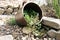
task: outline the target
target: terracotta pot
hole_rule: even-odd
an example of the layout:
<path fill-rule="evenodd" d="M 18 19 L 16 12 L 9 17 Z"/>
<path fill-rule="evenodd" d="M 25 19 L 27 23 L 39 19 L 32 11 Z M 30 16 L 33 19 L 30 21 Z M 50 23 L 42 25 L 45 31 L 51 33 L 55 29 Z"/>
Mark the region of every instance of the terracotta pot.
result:
<path fill-rule="evenodd" d="M 27 23 L 25 19 L 24 18 L 24 11 L 25 9 L 29 9 L 30 8 L 39 13 L 39 20 L 41 20 L 42 16 L 42 11 L 38 4 L 37 4 L 33 2 L 28 2 L 26 3 L 25 3 L 23 7 L 21 12 L 16 15 L 16 21 L 18 25 L 27 25 Z"/>

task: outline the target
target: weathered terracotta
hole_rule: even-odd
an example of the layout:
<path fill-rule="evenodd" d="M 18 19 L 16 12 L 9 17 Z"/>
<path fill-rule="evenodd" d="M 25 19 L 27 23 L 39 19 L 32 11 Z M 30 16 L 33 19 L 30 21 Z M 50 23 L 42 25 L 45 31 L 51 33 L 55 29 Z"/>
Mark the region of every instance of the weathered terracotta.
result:
<path fill-rule="evenodd" d="M 19 12 L 16 16 L 16 21 L 18 25 L 27 25 L 27 23 L 25 19 L 24 18 L 24 11 L 27 7 L 27 9 L 31 8 L 35 11 L 39 13 L 39 20 L 41 20 L 42 16 L 42 11 L 39 6 L 39 5 L 33 2 L 28 2 L 26 3 L 25 3 L 21 11 L 22 12 Z"/>

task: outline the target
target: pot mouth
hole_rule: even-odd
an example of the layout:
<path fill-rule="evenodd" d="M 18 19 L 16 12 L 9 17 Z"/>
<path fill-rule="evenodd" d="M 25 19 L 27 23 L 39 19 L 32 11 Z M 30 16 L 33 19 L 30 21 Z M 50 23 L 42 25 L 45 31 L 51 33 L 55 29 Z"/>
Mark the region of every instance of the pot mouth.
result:
<path fill-rule="evenodd" d="M 38 4 L 35 3 L 31 1 L 26 3 L 25 3 L 22 10 L 22 14 L 24 15 L 24 11 L 26 10 L 30 10 L 31 9 L 38 13 L 39 17 L 39 20 L 43 19 L 42 18 L 42 11 Z"/>

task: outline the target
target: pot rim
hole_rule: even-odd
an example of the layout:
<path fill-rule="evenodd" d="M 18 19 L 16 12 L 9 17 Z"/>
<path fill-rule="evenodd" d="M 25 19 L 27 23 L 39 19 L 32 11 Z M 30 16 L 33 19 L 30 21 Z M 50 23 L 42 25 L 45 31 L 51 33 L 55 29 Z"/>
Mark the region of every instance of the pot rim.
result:
<path fill-rule="evenodd" d="M 24 4 L 22 8 L 22 13 L 24 17 L 24 11 L 23 10 L 24 10 L 24 8 L 26 5 L 30 3 L 33 3 L 39 6 L 38 7 L 41 7 L 36 3 L 32 1 L 29 1 Z M 40 21 L 42 21 L 42 17 L 41 18 Z M 40 9 L 41 10 L 41 8 Z M 41 12 L 43 12 L 41 11 Z M 42 15 L 41 15 L 42 16 Z M 26 20 L 25 20 L 26 21 Z"/>

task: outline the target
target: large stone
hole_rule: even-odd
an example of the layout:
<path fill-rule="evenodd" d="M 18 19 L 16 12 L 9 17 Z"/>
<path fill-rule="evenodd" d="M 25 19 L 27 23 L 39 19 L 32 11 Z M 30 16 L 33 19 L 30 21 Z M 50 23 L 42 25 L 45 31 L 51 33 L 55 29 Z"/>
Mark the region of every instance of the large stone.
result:
<path fill-rule="evenodd" d="M 11 35 L 4 35 L 6 36 L 2 36 L 1 35 L 0 40 L 13 40 L 13 36 Z"/>
<path fill-rule="evenodd" d="M 52 28 L 59 29 L 60 29 L 60 19 L 57 19 L 49 17 L 42 17 L 43 22 L 42 20 L 42 22 L 43 24 L 48 26 Z"/>
<path fill-rule="evenodd" d="M 5 21 L 0 20 L 0 26 L 3 25 L 7 25 L 3 22 Z"/>

